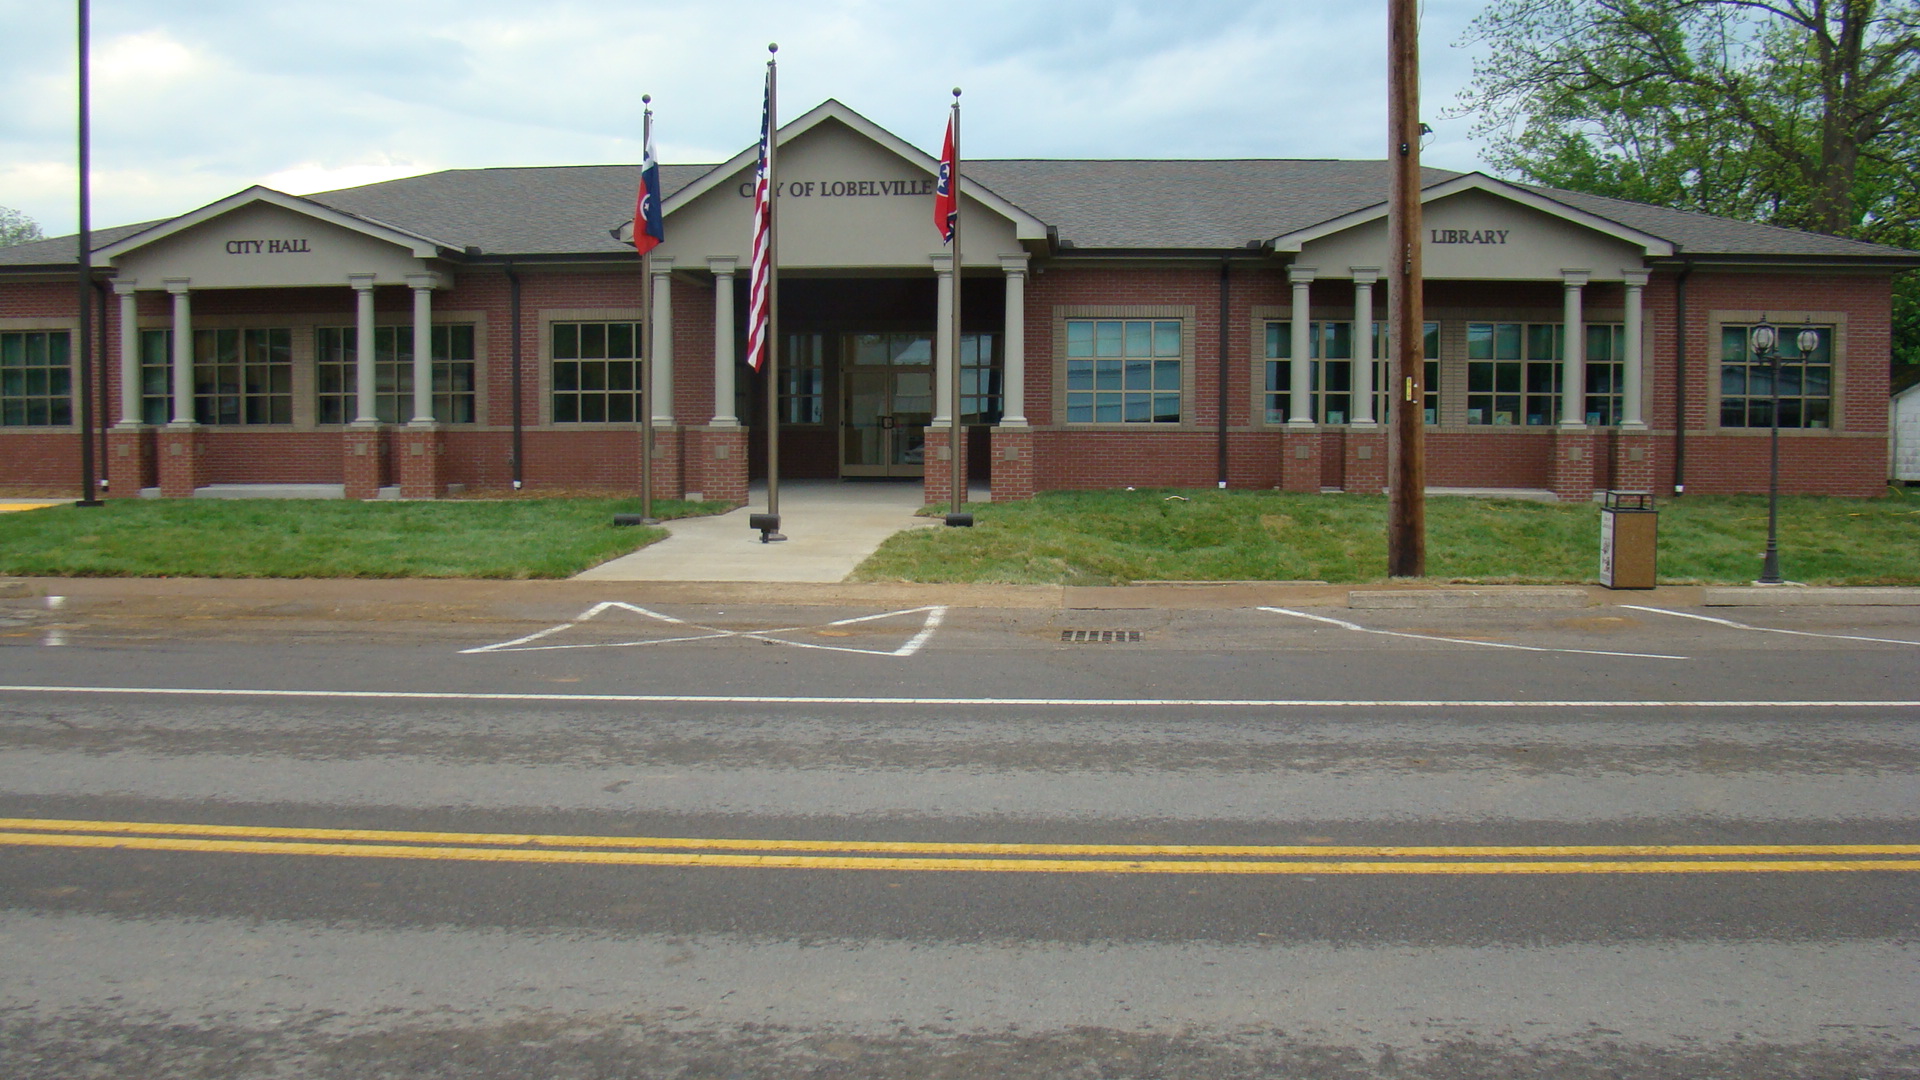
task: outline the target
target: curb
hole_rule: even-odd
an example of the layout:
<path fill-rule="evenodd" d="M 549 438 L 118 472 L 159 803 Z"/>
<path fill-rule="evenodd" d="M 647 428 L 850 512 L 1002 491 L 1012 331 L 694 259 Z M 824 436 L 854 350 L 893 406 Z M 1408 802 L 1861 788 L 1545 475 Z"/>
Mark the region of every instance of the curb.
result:
<path fill-rule="evenodd" d="M 1920 587 L 1814 587 L 1790 585 L 1768 586 L 1709 587 L 1702 589 L 1702 605 L 1707 606 L 1920 606 Z"/>
<path fill-rule="evenodd" d="M 1507 587 L 1376 590 L 1350 590 L 1347 607 L 1353 609 L 1543 609 L 1588 607 L 1598 602 L 1585 587 L 1506 586 Z"/>

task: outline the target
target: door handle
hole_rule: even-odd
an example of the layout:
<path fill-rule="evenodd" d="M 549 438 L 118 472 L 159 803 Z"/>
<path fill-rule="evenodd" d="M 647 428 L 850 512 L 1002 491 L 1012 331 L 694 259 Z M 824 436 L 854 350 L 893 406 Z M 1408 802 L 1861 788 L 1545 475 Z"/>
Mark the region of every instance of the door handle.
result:
<path fill-rule="evenodd" d="M 895 418 L 891 415 L 882 415 L 877 418 L 882 429 L 891 430 L 895 427 Z"/>

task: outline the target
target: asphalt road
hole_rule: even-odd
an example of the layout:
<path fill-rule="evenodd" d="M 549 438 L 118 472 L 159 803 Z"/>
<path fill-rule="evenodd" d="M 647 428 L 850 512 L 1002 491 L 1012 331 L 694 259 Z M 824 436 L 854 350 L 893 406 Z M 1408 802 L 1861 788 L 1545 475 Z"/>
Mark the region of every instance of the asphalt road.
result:
<path fill-rule="evenodd" d="M 494 618 L 331 619 L 311 611 L 242 619 L 15 600 L 0 617 L 0 1077 L 1410 1077 L 1920 1077 L 1920 832 L 1920 608 L 1357 612 L 1337 608 L 1089 611 L 582 604 L 555 598 Z"/>

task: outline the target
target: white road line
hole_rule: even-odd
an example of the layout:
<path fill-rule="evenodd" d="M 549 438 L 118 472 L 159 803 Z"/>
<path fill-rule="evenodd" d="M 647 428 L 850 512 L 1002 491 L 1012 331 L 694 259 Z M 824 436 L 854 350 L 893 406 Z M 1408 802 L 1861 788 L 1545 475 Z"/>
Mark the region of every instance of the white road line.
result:
<path fill-rule="evenodd" d="M 905 657 L 913 655 L 922 649 L 943 622 L 946 606 L 934 606 L 898 610 L 836 620 L 817 626 L 791 626 L 758 631 L 739 631 L 705 626 L 629 603 L 609 601 L 595 604 L 571 621 L 509 641 L 461 650 L 461 655 L 507 652 L 639 647 L 738 637 L 792 647 L 877 656 Z M 545 645 L 531 644 L 551 635 L 584 624 L 613 609 L 629 611 L 661 622 L 697 629 L 706 633 L 669 638 Z M 893 650 L 879 650 L 796 641 L 773 636 L 872 621 L 926 612 L 922 627 L 901 647 Z"/>
<path fill-rule="evenodd" d="M 1920 699 L 1866 700 L 1734 700 L 1410 699 L 1256 699 L 1198 698 L 1134 699 L 926 697 L 623 694 L 506 693 L 431 691 L 327 690 L 81 686 L 0 684 L 0 693 L 34 693 L 88 695 L 142 695 L 188 697 L 259 697 L 284 699 L 649 704 L 934 706 L 941 707 L 1299 709 L 1654 709 L 1920 709 Z"/>
<path fill-rule="evenodd" d="M 1701 621 L 1742 630 L 1831 639 L 1920 646 L 1920 641 L 1884 638 L 1868 636 L 1824 633 L 1754 626 L 1731 620 L 1692 613 L 1638 605 L 1622 604 L 1617 606 L 1639 611 L 1662 614 Z"/>
<path fill-rule="evenodd" d="M 1369 628 L 1347 621 L 1290 609 L 1262 606 L 1258 610 L 1281 614 L 1335 625 L 1352 631 L 1431 642 L 1442 642 L 1525 651 L 1671 660 L 1686 660 L 1691 658 L 1683 656 L 1613 651 L 1542 647 L 1435 636 Z"/>

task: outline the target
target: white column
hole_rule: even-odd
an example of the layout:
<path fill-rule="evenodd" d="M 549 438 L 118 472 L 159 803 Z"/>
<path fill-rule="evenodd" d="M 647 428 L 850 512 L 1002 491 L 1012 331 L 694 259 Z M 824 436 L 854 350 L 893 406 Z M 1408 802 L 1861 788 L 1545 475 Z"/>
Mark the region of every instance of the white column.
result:
<path fill-rule="evenodd" d="M 738 427 L 739 421 L 735 413 L 735 381 L 734 276 L 738 257 L 709 257 L 708 266 L 715 278 L 714 331 L 714 413 L 711 424 L 717 427 Z"/>
<path fill-rule="evenodd" d="M 1024 412 L 1024 324 L 1024 288 L 1030 256 L 1022 253 L 1015 255 L 1001 255 L 1000 260 L 1005 276 L 1005 310 L 1003 336 L 1003 382 L 1001 427 L 1025 427 L 1029 424 Z"/>
<path fill-rule="evenodd" d="M 1290 380 L 1289 385 L 1289 426 L 1313 427 L 1314 418 L 1311 406 L 1311 365 L 1309 339 L 1310 307 L 1310 286 L 1317 274 L 1317 268 L 1296 266 L 1289 269 L 1289 278 L 1292 283 Z"/>
<path fill-rule="evenodd" d="M 136 283 L 135 279 L 115 279 L 113 286 L 119 301 L 120 355 L 120 413 L 117 427 L 133 427 L 140 425 L 143 419 L 140 344 Z"/>
<path fill-rule="evenodd" d="M 1560 427 L 1577 428 L 1585 426 L 1585 338 L 1582 305 L 1582 293 L 1591 273 L 1586 270 L 1563 269 L 1563 320 L 1562 411 Z"/>
<path fill-rule="evenodd" d="M 951 423 L 950 370 L 953 363 L 951 333 L 953 289 L 956 283 L 953 256 L 943 253 L 931 256 L 937 279 L 937 307 L 935 331 L 935 407 L 930 426 L 940 427 Z"/>
<path fill-rule="evenodd" d="M 1643 291 L 1651 273 L 1647 269 L 1624 269 L 1623 273 L 1626 289 L 1624 328 L 1625 345 L 1623 358 L 1622 415 L 1620 422 L 1623 429 L 1646 430 L 1642 404 L 1643 390 Z"/>
<path fill-rule="evenodd" d="M 1351 267 L 1355 292 L 1352 338 L 1353 344 L 1351 405 L 1350 422 L 1354 427 L 1374 425 L 1373 338 L 1371 329 L 1373 308 L 1372 291 L 1380 272 L 1378 267 Z"/>
<path fill-rule="evenodd" d="M 374 274 L 350 274 L 348 279 L 356 294 L 356 348 L 355 352 L 356 402 L 354 423 L 363 426 L 377 424 L 375 349 Z"/>
<path fill-rule="evenodd" d="M 651 258 L 652 309 L 648 318 L 647 332 L 651 335 L 651 380 L 648 388 L 646 406 L 651 409 L 652 423 L 657 426 L 674 425 L 673 391 L 673 320 L 671 290 L 672 257 L 656 255 Z"/>
<path fill-rule="evenodd" d="M 195 422 L 193 365 L 194 349 L 190 296 L 190 279 L 165 279 L 165 285 L 172 298 L 172 370 L 173 405 L 171 426 L 180 427 L 192 426 Z"/>
<path fill-rule="evenodd" d="M 407 281 L 413 292 L 413 414 L 410 426 L 427 426 L 433 424 L 432 355 L 432 295 L 435 279 L 432 275 L 408 275 Z"/>

